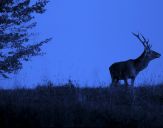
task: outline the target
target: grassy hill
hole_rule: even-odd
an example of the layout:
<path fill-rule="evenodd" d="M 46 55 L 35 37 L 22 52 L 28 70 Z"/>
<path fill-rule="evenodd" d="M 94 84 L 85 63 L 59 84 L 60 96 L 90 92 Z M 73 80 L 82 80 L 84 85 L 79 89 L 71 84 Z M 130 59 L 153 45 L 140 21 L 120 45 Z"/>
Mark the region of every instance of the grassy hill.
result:
<path fill-rule="evenodd" d="M 91 88 L 87 87 L 83 88 L 75 87 L 75 85 L 71 85 L 67 84 L 60 87 L 56 86 L 51 83 L 47 83 L 49 84 L 43 86 L 39 86 L 34 89 L 29 89 L 21 88 L 23 89 L 0 90 L 0 128 L 11 127 L 9 128 L 19 127 L 21 128 L 26 126 L 27 128 L 34 127 L 86 127 L 84 126 L 93 127 L 105 127 L 126 128 L 130 127 L 137 128 L 157 128 L 163 127 L 163 85 L 151 86 L 145 86 L 130 88 L 126 88 L 123 86 L 114 88 L 106 87 L 101 87 Z"/>

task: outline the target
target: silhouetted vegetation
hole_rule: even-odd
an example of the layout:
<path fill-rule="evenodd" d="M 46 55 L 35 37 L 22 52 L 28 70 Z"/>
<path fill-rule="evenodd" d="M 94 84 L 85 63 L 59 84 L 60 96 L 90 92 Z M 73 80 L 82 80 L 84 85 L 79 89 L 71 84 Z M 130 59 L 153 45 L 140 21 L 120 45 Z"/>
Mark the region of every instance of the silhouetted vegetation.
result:
<path fill-rule="evenodd" d="M 28 61 L 31 57 L 35 56 L 40 55 L 42 54 L 41 50 L 41 46 L 50 41 L 50 37 L 48 40 L 48 38 L 42 41 L 34 41 L 31 37 L 37 34 L 34 34 L 36 33 L 29 30 L 31 30 L 36 26 L 37 22 L 35 21 L 34 20 L 36 15 L 39 14 L 43 14 L 46 10 L 45 8 L 48 2 L 48 0 L 34 0 L 36 1 L 28 0 L 0 0 L 0 52 L 0 76 L 7 78 L 10 73 L 14 73 L 19 70 L 22 69 L 23 63 L 21 62 L 26 61 Z"/>
<path fill-rule="evenodd" d="M 66 84 L 62 86 L 56 86 L 51 83 L 46 84 L 48 85 L 40 85 L 33 89 L 27 89 L 23 88 L 17 89 L 0 90 L 0 128 L 9 127 L 29 127 L 27 128 L 34 127 L 82 127 L 86 126 L 91 127 L 102 127 L 129 128 L 127 127 L 140 128 L 163 127 L 163 85 L 153 86 L 145 86 L 130 88 L 126 88 L 123 86 L 114 88 L 104 87 L 98 87 L 94 88 L 86 87 L 81 88 L 77 87 L 71 83 Z"/>

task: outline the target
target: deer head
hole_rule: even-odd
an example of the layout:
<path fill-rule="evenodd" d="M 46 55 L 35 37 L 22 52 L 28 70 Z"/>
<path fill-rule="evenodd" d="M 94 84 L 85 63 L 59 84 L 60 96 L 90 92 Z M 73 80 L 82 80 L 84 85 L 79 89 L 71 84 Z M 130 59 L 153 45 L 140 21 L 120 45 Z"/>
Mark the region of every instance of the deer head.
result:
<path fill-rule="evenodd" d="M 136 37 L 137 37 L 139 41 L 143 44 L 145 53 L 145 58 L 149 60 L 152 60 L 160 57 L 162 55 L 158 53 L 157 52 L 152 50 L 152 48 L 151 50 L 152 46 L 153 45 L 149 44 L 149 40 L 146 39 L 143 35 L 138 33 L 139 34 L 131 33 Z"/>

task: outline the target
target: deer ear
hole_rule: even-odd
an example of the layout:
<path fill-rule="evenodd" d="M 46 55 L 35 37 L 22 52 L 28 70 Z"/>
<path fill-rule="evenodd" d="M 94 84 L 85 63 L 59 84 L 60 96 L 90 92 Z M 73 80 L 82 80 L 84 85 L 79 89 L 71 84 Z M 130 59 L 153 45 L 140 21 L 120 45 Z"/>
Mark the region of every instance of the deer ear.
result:
<path fill-rule="evenodd" d="M 146 53 L 149 53 L 150 50 L 148 48 L 144 48 Z"/>
<path fill-rule="evenodd" d="M 151 50 L 147 48 L 147 49 L 148 54 Z"/>
<path fill-rule="evenodd" d="M 148 49 L 149 48 L 145 47 L 145 50 L 148 51 Z"/>

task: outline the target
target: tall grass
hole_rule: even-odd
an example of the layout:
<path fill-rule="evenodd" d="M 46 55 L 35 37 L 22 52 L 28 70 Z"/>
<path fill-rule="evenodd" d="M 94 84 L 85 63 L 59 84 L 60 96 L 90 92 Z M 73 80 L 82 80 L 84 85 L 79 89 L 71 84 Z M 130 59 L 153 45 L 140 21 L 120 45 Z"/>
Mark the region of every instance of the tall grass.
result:
<path fill-rule="evenodd" d="M 126 88 L 122 86 L 114 88 L 106 87 L 101 87 L 91 88 L 87 87 L 83 88 L 76 87 L 72 84 L 68 84 L 61 86 L 56 86 L 51 83 L 46 84 L 48 85 L 40 85 L 33 89 L 27 89 L 23 88 L 17 89 L 0 90 L 0 128 L 7 127 L 22 127 L 36 127 L 86 127 L 112 127 L 119 128 L 123 127 L 125 128 L 129 127 L 140 128 L 159 128 L 163 127 L 163 85 L 151 86 L 143 86 L 132 88 Z"/>

